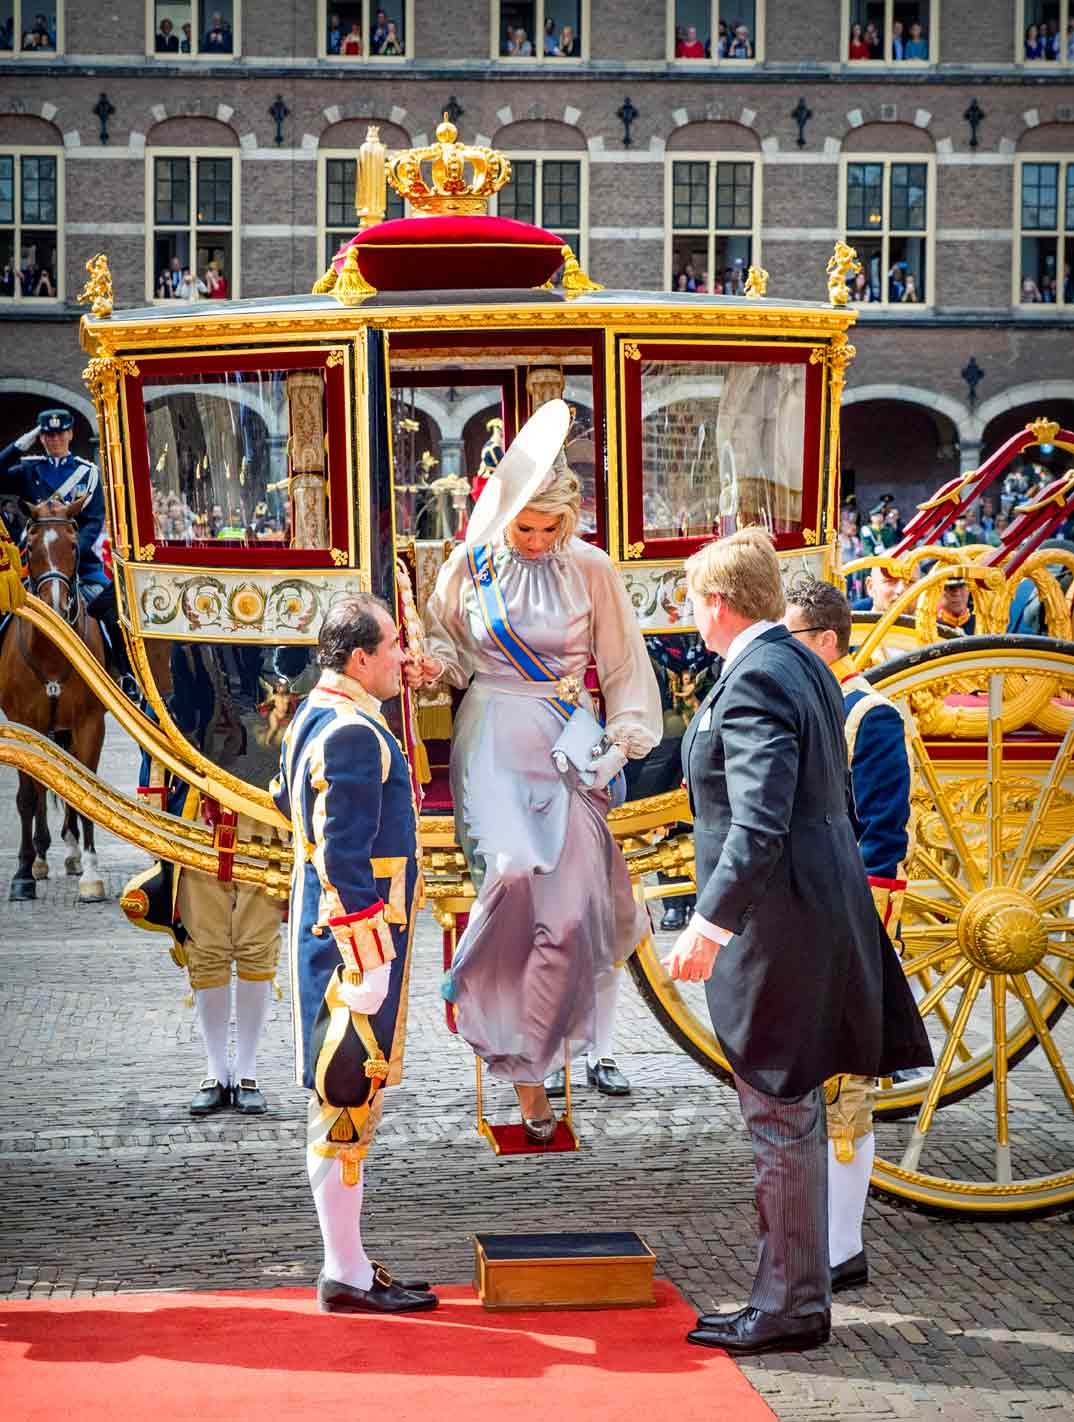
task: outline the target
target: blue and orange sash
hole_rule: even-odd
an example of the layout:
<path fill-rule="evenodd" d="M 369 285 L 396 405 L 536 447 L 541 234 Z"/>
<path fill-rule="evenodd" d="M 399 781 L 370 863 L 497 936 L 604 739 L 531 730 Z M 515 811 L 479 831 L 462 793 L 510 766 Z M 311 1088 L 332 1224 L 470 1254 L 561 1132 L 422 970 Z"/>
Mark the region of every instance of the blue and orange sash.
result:
<path fill-rule="evenodd" d="M 558 686 L 560 679 L 512 627 L 503 599 L 494 565 L 491 545 L 467 548 L 468 565 L 484 623 L 495 644 L 518 673 L 527 681 Z M 546 701 L 566 723 L 577 708 L 562 697 L 550 695 Z"/>

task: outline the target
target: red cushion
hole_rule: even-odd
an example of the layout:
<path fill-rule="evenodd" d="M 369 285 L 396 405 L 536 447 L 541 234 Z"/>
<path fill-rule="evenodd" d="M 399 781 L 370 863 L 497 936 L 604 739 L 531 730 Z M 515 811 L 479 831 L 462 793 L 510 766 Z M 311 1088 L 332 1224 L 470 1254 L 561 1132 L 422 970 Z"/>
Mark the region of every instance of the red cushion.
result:
<path fill-rule="evenodd" d="M 357 248 L 360 273 L 376 290 L 460 290 L 480 288 L 529 288 L 544 285 L 562 265 L 563 239 L 551 232 L 514 219 L 480 216 L 440 216 L 394 219 L 364 230 L 342 246 L 332 260 L 337 272 L 341 272 L 349 248 Z"/>

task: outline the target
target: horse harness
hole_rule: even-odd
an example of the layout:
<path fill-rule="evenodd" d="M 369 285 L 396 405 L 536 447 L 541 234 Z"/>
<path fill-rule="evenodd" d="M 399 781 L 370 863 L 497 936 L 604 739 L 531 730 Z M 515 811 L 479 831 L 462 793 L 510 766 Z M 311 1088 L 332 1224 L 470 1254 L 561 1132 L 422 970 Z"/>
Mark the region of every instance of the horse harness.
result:
<path fill-rule="evenodd" d="M 74 571 L 69 575 L 51 567 L 39 577 L 29 579 L 29 591 L 35 596 L 40 596 L 40 590 L 47 582 L 58 581 L 64 585 L 66 596 L 63 618 L 85 642 L 86 613 L 84 600 L 78 590 L 77 578 L 80 549 L 76 536 Z M 69 662 L 65 662 L 62 672 L 57 676 L 47 676 L 33 658 L 23 624 L 18 619 L 16 633 L 18 645 L 24 661 L 44 689 L 49 703 L 49 723 L 47 734 L 50 739 L 54 738 L 59 699 L 72 669 Z M 24 541 L 28 541 L 30 528 L 47 524 L 74 525 L 77 533 L 77 519 L 57 515 L 33 519 L 24 529 Z"/>

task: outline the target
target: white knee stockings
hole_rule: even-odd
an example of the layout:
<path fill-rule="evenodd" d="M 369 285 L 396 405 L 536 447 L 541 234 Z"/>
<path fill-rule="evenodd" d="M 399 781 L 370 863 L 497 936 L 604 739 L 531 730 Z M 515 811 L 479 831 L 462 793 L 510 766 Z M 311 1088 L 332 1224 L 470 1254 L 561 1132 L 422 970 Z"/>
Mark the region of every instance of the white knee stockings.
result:
<path fill-rule="evenodd" d="M 195 990 L 195 1004 L 198 1022 L 206 1052 L 207 1066 L 206 1075 L 216 1079 L 223 1085 L 233 1085 L 243 1079 L 257 1079 L 257 1047 L 270 1013 L 272 994 L 272 981 L 249 981 L 238 978 L 235 987 L 236 1042 L 234 1068 L 229 1067 L 228 1051 L 231 1010 L 231 984 Z"/>
<path fill-rule="evenodd" d="M 871 1132 L 854 1140 L 854 1159 L 844 1164 L 837 1161 L 832 1141 L 828 1142 L 828 1207 L 829 1263 L 834 1267 L 855 1256 L 863 1249 L 862 1224 L 875 1152 L 875 1135 Z"/>
<path fill-rule="evenodd" d="M 364 1173 L 355 1186 L 344 1185 L 339 1159 L 321 1157 L 312 1147 L 307 1147 L 307 1168 L 319 1222 L 324 1250 L 324 1273 L 327 1278 L 361 1289 L 369 1289 L 373 1279 L 373 1267 L 361 1243 L 361 1212 L 364 1188 Z"/>
<path fill-rule="evenodd" d="M 206 1076 L 215 1079 L 225 1086 L 230 1085 L 230 1073 L 228 1059 L 228 1045 L 231 1009 L 230 984 L 221 986 L 197 989 L 195 993 L 195 1006 L 198 1023 L 206 1053 Z"/>

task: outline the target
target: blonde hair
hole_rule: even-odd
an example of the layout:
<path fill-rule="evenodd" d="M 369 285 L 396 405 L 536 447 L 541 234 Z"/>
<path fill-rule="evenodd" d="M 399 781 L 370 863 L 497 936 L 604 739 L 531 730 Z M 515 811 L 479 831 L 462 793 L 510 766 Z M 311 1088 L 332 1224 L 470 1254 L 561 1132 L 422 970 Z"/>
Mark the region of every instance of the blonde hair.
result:
<path fill-rule="evenodd" d="M 581 487 L 580 482 L 567 463 L 564 453 L 560 451 L 552 467 L 551 482 L 528 502 L 526 508 L 537 514 L 548 516 L 559 515 L 560 525 L 555 547 L 563 547 L 575 533 L 580 519 Z"/>
<path fill-rule="evenodd" d="M 709 543 L 685 561 L 685 569 L 688 585 L 692 592 L 708 596 L 717 595 L 735 612 L 754 621 L 779 621 L 785 612 L 785 600 L 780 567 L 771 536 L 761 527 L 748 527 L 720 540 Z"/>

